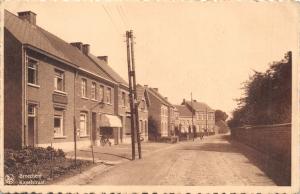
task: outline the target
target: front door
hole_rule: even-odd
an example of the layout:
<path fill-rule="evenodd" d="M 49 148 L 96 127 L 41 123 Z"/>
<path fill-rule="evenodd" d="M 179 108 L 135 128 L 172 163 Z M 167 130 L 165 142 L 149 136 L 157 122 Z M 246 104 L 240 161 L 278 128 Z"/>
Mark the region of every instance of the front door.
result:
<path fill-rule="evenodd" d="M 30 146 L 34 146 L 35 142 L 35 138 L 36 124 L 36 115 L 37 117 L 36 110 L 36 105 L 34 104 L 28 104 L 28 112 L 27 116 L 28 120 L 27 121 L 27 141 L 28 139 L 27 145 Z"/>
<path fill-rule="evenodd" d="M 35 117 L 28 117 L 28 145 L 30 146 L 34 146 L 35 128 Z"/>
<path fill-rule="evenodd" d="M 96 119 L 97 114 L 93 112 L 92 115 L 92 140 L 94 146 L 96 143 L 97 134 Z"/>

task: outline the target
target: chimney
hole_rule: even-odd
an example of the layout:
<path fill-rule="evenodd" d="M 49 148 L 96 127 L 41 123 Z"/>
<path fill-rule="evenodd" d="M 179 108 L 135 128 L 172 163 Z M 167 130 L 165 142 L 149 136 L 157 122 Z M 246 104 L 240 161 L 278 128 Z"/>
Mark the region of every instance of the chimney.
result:
<path fill-rule="evenodd" d="M 107 63 L 108 61 L 108 56 L 97 56 L 98 59 L 103 60 Z"/>
<path fill-rule="evenodd" d="M 158 88 L 152 88 L 157 92 L 158 92 Z"/>
<path fill-rule="evenodd" d="M 20 19 L 25 20 L 34 25 L 36 25 L 36 14 L 34 12 L 30 11 L 25 11 L 21 12 L 18 12 L 18 16 Z"/>
<path fill-rule="evenodd" d="M 77 48 L 81 51 L 83 50 L 83 46 L 81 42 L 74 42 L 70 43 L 71 45 Z"/>
<path fill-rule="evenodd" d="M 185 98 L 183 98 L 182 106 L 183 105 L 187 102 L 186 101 Z"/>
<path fill-rule="evenodd" d="M 166 101 L 167 100 L 168 102 L 168 97 L 164 97 Z"/>
<path fill-rule="evenodd" d="M 88 44 L 83 44 L 82 47 L 82 52 L 86 55 L 88 55 L 90 52 L 90 45 Z"/>
<path fill-rule="evenodd" d="M 193 100 L 193 102 L 198 102 L 195 100 Z"/>

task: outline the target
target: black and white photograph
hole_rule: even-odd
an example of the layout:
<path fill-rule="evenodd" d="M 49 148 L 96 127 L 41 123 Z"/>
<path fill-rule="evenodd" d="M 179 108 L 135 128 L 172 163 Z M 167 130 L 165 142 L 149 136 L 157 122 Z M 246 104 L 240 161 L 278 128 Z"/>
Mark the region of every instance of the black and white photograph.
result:
<path fill-rule="evenodd" d="M 257 191 L 295 193 L 299 191 L 299 72 L 298 68 L 299 52 L 300 3 L 289 1 L 275 2 L 261 1 L 66 1 L 46 1 L 5 1 L 1 3 L 1 88 L 1 157 L 1 181 L 4 190 L 26 191 L 44 188 L 49 191 L 67 187 L 66 191 L 77 188 L 76 192 L 88 192 L 90 187 L 98 192 L 159 192 L 159 188 L 168 188 L 164 192 L 177 193 L 183 189 L 189 193 L 202 193 L 201 188 L 209 189 L 206 193 L 231 191 L 238 192 Z"/>

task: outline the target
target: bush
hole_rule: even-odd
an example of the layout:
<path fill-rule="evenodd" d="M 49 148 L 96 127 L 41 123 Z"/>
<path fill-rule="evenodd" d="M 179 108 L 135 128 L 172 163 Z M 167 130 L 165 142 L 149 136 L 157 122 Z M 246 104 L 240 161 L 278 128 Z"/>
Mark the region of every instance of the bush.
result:
<path fill-rule="evenodd" d="M 42 179 L 46 179 L 50 175 L 51 163 L 51 157 L 53 162 L 53 163 L 62 164 L 66 161 L 65 157 L 65 153 L 60 149 L 56 150 L 50 147 L 45 148 L 37 147 L 32 147 L 28 146 L 20 150 L 5 149 L 4 154 L 4 170 L 5 174 L 13 174 L 17 179 L 18 175 L 23 174 L 23 175 L 30 174 L 42 174 Z M 59 174 L 60 176 L 62 170 L 58 170 L 54 168 L 53 170 L 53 174 Z M 62 167 L 58 167 L 59 169 Z"/>

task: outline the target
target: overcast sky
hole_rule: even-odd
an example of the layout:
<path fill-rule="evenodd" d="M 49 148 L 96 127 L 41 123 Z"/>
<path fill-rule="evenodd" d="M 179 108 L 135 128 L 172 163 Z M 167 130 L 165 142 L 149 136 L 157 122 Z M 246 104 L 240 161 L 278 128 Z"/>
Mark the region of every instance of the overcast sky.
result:
<path fill-rule="evenodd" d="M 193 98 L 209 105 L 214 109 L 220 109 L 230 113 L 236 106 L 234 99 L 241 97 L 242 93 L 242 82 L 246 81 L 253 72 L 252 70 L 263 71 L 267 69 L 270 62 L 282 59 L 287 51 L 295 51 L 298 40 L 296 31 L 297 15 L 294 3 L 259 3 L 255 2 L 245 3 L 232 2 L 222 3 L 195 2 L 177 3 L 105 2 L 46 2 L 8 2 L 3 6 L 16 15 L 18 11 L 31 10 L 37 14 L 37 24 L 68 42 L 80 41 L 91 45 L 91 52 L 95 55 L 108 55 L 109 64 L 123 77 L 127 80 L 126 48 L 124 35 L 126 30 L 132 29 L 136 38 L 135 52 L 137 79 L 140 84 L 146 84 L 152 87 L 158 87 L 161 94 L 168 97 L 170 101 L 175 104 L 181 103 L 183 98 L 190 99 L 190 93 L 193 92 Z"/>

